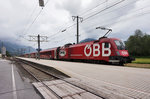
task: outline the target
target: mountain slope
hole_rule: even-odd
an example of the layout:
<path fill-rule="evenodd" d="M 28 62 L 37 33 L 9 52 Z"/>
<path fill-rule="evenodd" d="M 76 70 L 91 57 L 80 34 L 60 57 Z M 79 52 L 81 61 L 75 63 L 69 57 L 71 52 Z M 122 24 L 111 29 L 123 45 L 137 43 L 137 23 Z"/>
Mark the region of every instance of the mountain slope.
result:
<path fill-rule="evenodd" d="M 35 51 L 35 49 L 29 46 L 26 46 L 13 43 L 9 42 L 3 42 L 3 44 L 6 48 L 7 51 L 13 55 L 17 55 L 25 53 L 30 53 Z M 2 46 L 2 41 L 0 41 L 0 50 Z"/>

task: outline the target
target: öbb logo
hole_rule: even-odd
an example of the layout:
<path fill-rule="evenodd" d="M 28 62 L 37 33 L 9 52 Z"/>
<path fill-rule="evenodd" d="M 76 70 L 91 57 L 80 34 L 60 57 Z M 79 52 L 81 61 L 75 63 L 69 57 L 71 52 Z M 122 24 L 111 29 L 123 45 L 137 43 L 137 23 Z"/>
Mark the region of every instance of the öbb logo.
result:
<path fill-rule="evenodd" d="M 92 45 L 86 45 L 84 49 L 84 54 L 88 57 L 92 55 L 90 54 L 93 54 L 93 56 L 99 56 L 101 53 L 100 47 L 101 48 L 99 44 L 93 44 L 93 48 Z M 102 56 L 110 56 L 111 54 L 111 50 L 110 49 L 111 45 L 109 44 L 108 48 L 105 48 L 105 43 L 102 43 Z M 107 52 L 107 53 L 104 52 L 108 51 Z M 93 52 L 94 53 L 92 53 L 92 52 Z"/>

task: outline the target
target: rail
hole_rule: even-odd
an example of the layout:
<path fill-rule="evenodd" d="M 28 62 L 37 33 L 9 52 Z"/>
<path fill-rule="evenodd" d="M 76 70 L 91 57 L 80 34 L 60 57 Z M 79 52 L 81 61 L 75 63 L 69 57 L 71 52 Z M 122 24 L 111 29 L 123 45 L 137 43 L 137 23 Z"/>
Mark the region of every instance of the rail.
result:
<path fill-rule="evenodd" d="M 58 76 L 47 71 L 43 70 L 42 69 L 37 67 L 36 65 L 35 67 L 35 64 L 30 63 L 24 60 L 20 60 L 21 62 L 30 66 L 31 66 L 36 69 L 48 75 L 53 76 L 53 77 L 61 80 L 74 86 L 86 91 L 101 98 L 104 99 L 105 99 L 105 98 L 93 92 L 81 87 L 70 82 L 61 77 Z M 63 98 L 58 95 L 51 89 L 45 84 L 40 80 L 33 74 L 27 70 L 22 66 L 27 72 L 33 76 L 36 80 L 40 82 L 54 94 L 58 99 L 62 99 Z"/>

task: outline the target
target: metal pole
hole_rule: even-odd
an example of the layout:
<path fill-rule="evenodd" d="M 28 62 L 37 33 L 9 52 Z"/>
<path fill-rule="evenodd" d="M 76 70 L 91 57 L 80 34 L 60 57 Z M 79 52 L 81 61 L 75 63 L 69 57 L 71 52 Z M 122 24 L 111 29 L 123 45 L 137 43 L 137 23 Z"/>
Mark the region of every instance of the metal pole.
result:
<path fill-rule="evenodd" d="M 40 59 L 40 35 L 38 35 L 38 59 Z"/>
<path fill-rule="evenodd" d="M 79 42 L 79 20 L 78 22 L 79 17 L 77 15 L 77 45 Z"/>
<path fill-rule="evenodd" d="M 73 20 L 74 21 L 77 17 L 77 36 L 76 34 L 77 38 L 77 45 L 79 42 L 79 18 L 82 23 L 83 19 L 84 18 L 77 16 L 72 16 Z"/>
<path fill-rule="evenodd" d="M 40 42 L 47 42 L 47 38 L 49 37 L 45 36 L 39 36 L 41 35 L 35 36 L 31 36 L 30 34 L 29 38 L 30 36 L 30 40 L 28 41 L 33 41 L 38 43 L 38 46 L 36 56 L 37 59 L 40 59 L 40 49 L 41 51 L 40 46 Z M 40 39 L 41 39 L 41 40 L 40 41 Z"/>

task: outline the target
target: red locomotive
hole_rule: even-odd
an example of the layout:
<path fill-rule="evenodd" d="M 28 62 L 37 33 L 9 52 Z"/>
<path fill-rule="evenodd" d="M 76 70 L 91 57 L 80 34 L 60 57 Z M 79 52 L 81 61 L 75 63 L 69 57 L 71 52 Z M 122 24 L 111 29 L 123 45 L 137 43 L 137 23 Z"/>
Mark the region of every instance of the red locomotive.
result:
<path fill-rule="evenodd" d="M 90 61 L 102 63 L 106 62 L 109 63 L 116 63 L 122 65 L 125 63 L 129 63 L 134 59 L 129 56 L 128 50 L 126 50 L 125 46 L 122 41 L 116 38 L 108 38 L 104 36 L 100 38 L 100 39 L 92 41 L 80 43 L 78 44 L 72 44 L 70 43 L 65 45 L 61 47 L 53 48 L 48 50 L 42 51 L 40 51 L 40 58 L 47 59 L 65 60 L 73 60 Z M 34 57 L 36 57 L 36 53 L 31 53 L 29 56 L 33 58 Z M 28 56 L 27 54 L 26 56 Z"/>

